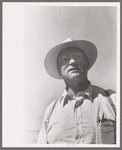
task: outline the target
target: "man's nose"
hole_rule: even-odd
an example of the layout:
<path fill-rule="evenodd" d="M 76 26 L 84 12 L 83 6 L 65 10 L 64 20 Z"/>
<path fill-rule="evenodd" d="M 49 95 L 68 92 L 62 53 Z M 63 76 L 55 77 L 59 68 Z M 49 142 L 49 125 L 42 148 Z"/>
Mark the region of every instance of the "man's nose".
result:
<path fill-rule="evenodd" d="M 69 66 L 70 65 L 76 64 L 76 63 L 75 59 L 71 58 L 69 62 Z"/>

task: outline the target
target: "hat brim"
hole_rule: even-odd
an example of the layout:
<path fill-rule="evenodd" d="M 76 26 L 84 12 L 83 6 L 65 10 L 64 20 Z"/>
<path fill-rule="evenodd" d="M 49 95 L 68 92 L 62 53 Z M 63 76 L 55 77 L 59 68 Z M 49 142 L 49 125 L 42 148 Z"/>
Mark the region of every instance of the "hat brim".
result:
<path fill-rule="evenodd" d="M 85 54 L 89 62 L 89 69 L 91 68 L 96 60 L 97 56 L 97 50 L 96 46 L 92 43 L 88 41 L 82 40 L 74 40 L 76 41 L 72 41 L 60 44 L 52 48 L 47 54 L 45 58 L 44 63 L 47 73 L 52 77 L 57 79 L 61 79 L 63 78 L 59 75 L 57 67 L 57 59 L 60 52 L 69 47 L 75 47 L 81 49 L 81 52 L 82 50 Z"/>

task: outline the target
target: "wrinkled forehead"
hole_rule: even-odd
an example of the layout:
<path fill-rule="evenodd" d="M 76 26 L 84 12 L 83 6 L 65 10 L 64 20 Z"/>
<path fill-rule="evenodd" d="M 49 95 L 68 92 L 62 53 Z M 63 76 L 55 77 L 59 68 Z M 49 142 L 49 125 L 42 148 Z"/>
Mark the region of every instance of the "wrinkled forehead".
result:
<path fill-rule="evenodd" d="M 76 56 L 74 55 L 78 56 L 76 55 L 83 57 L 87 58 L 86 57 L 86 56 L 82 50 L 78 48 L 74 47 L 70 47 L 65 49 L 59 53 L 58 58 L 61 58 L 65 56 L 73 56 L 71 55 Z"/>

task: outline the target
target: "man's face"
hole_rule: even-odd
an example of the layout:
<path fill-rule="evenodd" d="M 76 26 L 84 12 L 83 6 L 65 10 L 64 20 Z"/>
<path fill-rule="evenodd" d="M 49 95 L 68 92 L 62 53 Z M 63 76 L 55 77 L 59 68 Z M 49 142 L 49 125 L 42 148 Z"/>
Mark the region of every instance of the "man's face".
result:
<path fill-rule="evenodd" d="M 64 80 L 78 78 L 85 77 L 87 76 L 88 68 L 88 62 L 84 54 L 80 49 L 71 47 L 72 48 L 68 48 L 62 51 L 59 55 L 57 63 L 59 73 L 62 77 Z"/>

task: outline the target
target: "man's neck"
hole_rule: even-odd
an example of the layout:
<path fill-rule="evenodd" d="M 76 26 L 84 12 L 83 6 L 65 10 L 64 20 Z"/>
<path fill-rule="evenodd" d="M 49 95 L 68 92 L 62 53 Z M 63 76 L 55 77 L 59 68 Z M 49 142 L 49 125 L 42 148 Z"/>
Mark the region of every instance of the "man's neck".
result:
<path fill-rule="evenodd" d="M 74 94 L 72 95 L 79 93 L 77 92 L 82 92 L 83 91 L 88 87 L 90 82 L 86 79 L 86 80 L 78 82 L 79 83 L 72 83 L 68 84 L 70 83 L 66 83 L 67 89 L 69 94 Z"/>

